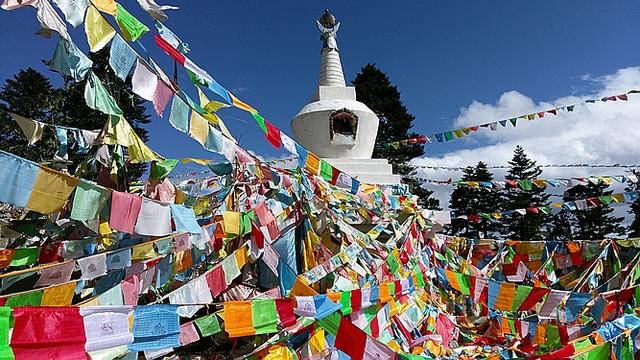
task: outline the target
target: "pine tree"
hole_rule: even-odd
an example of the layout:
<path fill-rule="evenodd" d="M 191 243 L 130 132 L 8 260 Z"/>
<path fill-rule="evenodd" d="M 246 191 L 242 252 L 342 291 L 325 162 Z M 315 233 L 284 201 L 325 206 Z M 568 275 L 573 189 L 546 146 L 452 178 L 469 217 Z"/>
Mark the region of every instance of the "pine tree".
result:
<path fill-rule="evenodd" d="M 611 195 L 612 191 L 604 191 L 609 186 L 601 183 L 597 184 L 590 182 L 586 185 L 578 185 L 568 189 L 565 193 L 564 201 L 570 201 L 590 199 L 587 203 L 587 209 L 581 210 L 573 211 L 570 216 L 574 230 L 575 238 L 583 240 L 600 240 L 605 238 L 611 234 L 616 234 L 620 235 L 624 232 L 624 228 L 620 225 L 623 221 L 623 217 L 616 217 L 610 214 L 615 210 L 607 205 L 600 200 L 600 196 L 606 196 Z"/>
<path fill-rule="evenodd" d="M 403 176 L 403 181 L 408 184 L 412 193 L 418 196 L 421 205 L 426 208 L 433 209 L 439 209 L 439 201 L 431 196 L 433 192 L 423 188 L 423 182 L 408 176 L 416 169 L 408 164 L 409 160 L 424 155 L 424 146 L 417 144 L 394 149 L 388 146 L 389 142 L 396 141 L 418 136 L 418 134 L 410 131 L 416 116 L 411 114 L 403 104 L 397 86 L 392 85 L 388 76 L 373 64 L 368 64 L 361 69 L 352 82 L 356 89 L 357 99 L 367 105 L 380 119 L 376 142 L 373 154 L 373 158 L 387 158 L 392 165 L 394 172 Z"/>
<path fill-rule="evenodd" d="M 521 215 L 514 213 L 506 217 L 505 216 L 503 234 L 509 238 L 520 240 L 539 240 L 543 238 L 543 231 L 547 222 L 548 215 L 544 212 L 532 213 L 528 211 L 525 215 Z M 536 186 L 532 186 L 531 190 L 523 190 L 517 187 L 503 190 L 504 207 L 508 210 L 535 208 L 547 206 L 550 195 L 545 193 L 545 189 Z M 518 145 L 515 149 L 513 158 L 509 162 L 510 168 L 506 176 L 506 180 L 525 181 L 530 181 L 534 180 L 541 175 L 542 171 L 540 167 L 536 165 L 536 162 L 528 158 L 522 147 Z"/>
<path fill-rule="evenodd" d="M 632 222 L 627 230 L 629 237 L 640 237 L 640 197 L 630 205 L 629 213 L 633 215 L 634 217 Z M 628 186 L 625 190 L 628 191 L 640 191 L 640 187 L 637 181 Z M 638 174 L 634 172 L 634 176 L 637 176 Z"/>
<path fill-rule="evenodd" d="M 551 222 L 548 229 L 546 238 L 553 240 L 566 241 L 573 239 L 573 231 L 571 221 L 571 216 L 569 212 L 561 211 L 551 216 Z"/>
<path fill-rule="evenodd" d="M 450 201 L 450 207 L 457 215 L 475 215 L 479 213 L 491 213 L 500 210 L 500 194 L 490 188 L 476 187 L 465 186 L 457 186 L 452 193 Z M 454 219 L 452 222 L 452 230 L 455 235 L 474 238 L 487 237 L 493 237 L 498 228 L 498 224 L 493 220 L 484 218 L 480 218 L 478 223 L 464 219 Z M 484 162 L 480 162 L 474 167 L 467 167 L 461 180 L 463 181 L 482 182 L 489 182 L 493 181 L 493 174 L 488 170 L 487 166 Z"/>
<path fill-rule="evenodd" d="M 4 150 L 37 162 L 41 162 L 52 159 L 58 148 L 57 137 L 51 127 L 46 127 L 42 139 L 33 146 L 28 146 L 27 141 L 17 124 L 5 113 L 7 111 L 52 125 L 59 125 L 88 130 L 102 129 L 107 120 L 107 115 L 85 106 L 84 91 L 86 81 L 76 82 L 71 78 L 63 76 L 63 88 L 54 88 L 45 76 L 32 68 L 21 70 L 11 79 L 7 79 L 0 92 L 0 149 Z M 148 133 L 141 125 L 149 123 L 150 116 L 145 113 L 144 100 L 132 93 L 130 81 L 126 82 L 119 79 L 108 65 L 109 51 L 108 47 L 99 52 L 90 54 L 93 65 L 93 70 L 106 86 L 123 111 L 125 117 L 143 141 L 148 141 Z M 127 174 L 129 179 L 137 179 L 145 172 L 146 164 L 127 165 Z M 86 157 L 69 150 L 70 171 L 73 172 Z"/>

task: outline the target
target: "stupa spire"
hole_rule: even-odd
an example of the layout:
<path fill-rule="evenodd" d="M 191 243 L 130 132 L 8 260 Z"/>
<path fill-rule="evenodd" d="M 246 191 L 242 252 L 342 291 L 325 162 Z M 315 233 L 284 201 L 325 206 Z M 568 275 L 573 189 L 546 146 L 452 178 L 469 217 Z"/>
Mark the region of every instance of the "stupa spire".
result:
<path fill-rule="evenodd" d="M 321 59 L 319 81 L 319 86 L 331 86 L 346 87 L 339 51 L 337 44 L 336 38 L 340 23 L 336 21 L 335 17 L 326 8 L 324 13 L 317 22 L 321 35 L 321 39 L 323 43 L 323 47 L 321 51 Z"/>

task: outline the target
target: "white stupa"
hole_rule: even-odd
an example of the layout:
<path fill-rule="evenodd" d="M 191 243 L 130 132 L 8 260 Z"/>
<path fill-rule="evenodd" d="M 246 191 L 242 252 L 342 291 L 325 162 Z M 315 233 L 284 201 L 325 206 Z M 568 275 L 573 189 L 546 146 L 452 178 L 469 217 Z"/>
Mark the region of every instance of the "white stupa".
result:
<path fill-rule="evenodd" d="M 302 108 L 292 120 L 291 125 L 296 141 L 335 167 L 363 182 L 381 184 L 400 184 L 400 176 L 392 174 L 392 168 L 386 159 L 371 159 L 380 121 L 375 113 L 364 104 L 356 100 L 355 88 L 346 86 L 339 51 L 336 40 L 336 34 L 340 25 L 329 11 L 325 12 L 317 22 L 323 43 L 318 87 L 310 102 Z"/>

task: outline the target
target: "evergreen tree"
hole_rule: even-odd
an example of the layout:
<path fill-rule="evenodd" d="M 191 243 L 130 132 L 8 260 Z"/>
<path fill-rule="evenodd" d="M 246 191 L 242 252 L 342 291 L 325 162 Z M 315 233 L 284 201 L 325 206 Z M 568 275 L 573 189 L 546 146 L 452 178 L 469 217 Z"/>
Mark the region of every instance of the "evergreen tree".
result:
<path fill-rule="evenodd" d="M 482 213 L 491 213 L 499 210 L 500 206 L 500 194 L 489 188 L 465 186 L 457 186 L 451 194 L 450 207 L 457 215 L 466 215 Z M 476 238 L 487 237 L 493 237 L 498 228 L 498 224 L 493 220 L 484 218 L 480 218 L 478 223 L 469 220 L 461 219 L 453 219 L 452 224 L 452 230 L 454 235 Z M 474 167 L 467 167 L 461 180 L 463 181 L 482 182 L 489 182 L 493 181 L 493 174 L 488 170 L 487 166 L 484 162 L 480 162 Z"/>
<path fill-rule="evenodd" d="M 599 197 L 611 195 L 612 191 L 604 191 L 609 186 L 601 183 L 597 184 L 590 182 L 586 185 L 578 185 L 568 189 L 565 193 L 564 201 L 572 201 L 589 199 L 586 203 L 587 208 L 583 210 L 572 211 L 570 218 L 574 229 L 575 238 L 583 240 L 600 240 L 605 238 L 611 234 L 616 234 L 620 235 L 624 232 L 624 228 L 620 225 L 623 221 L 623 217 L 616 217 L 611 214 L 614 210 L 601 201 Z"/>
<path fill-rule="evenodd" d="M 630 206 L 629 213 L 634 216 L 633 220 L 628 229 L 628 237 L 640 237 L 640 198 L 633 202 Z M 624 190 L 629 191 L 640 191 L 640 186 L 638 186 L 638 182 L 633 183 Z M 637 176 L 637 175 L 634 171 L 634 175 Z"/>
<path fill-rule="evenodd" d="M 423 182 L 407 176 L 416 169 L 408 164 L 409 160 L 424 155 L 424 146 L 419 144 L 403 146 L 398 149 L 387 146 L 389 142 L 405 139 L 419 135 L 411 131 L 415 118 L 403 104 L 397 86 L 392 85 L 388 76 L 373 64 L 368 64 L 361 69 L 352 82 L 356 89 L 357 99 L 367 105 L 380 119 L 376 142 L 373 154 L 373 158 L 387 158 L 392 165 L 394 172 L 403 176 L 403 181 L 408 184 L 412 193 L 418 196 L 423 207 L 431 209 L 439 209 L 439 201 L 431 196 L 433 192 L 423 188 Z"/>
<path fill-rule="evenodd" d="M 550 223 L 546 238 L 553 240 L 566 241 L 573 239 L 573 232 L 571 220 L 571 214 L 564 211 L 562 211 L 551 216 L 551 223 Z"/>
<path fill-rule="evenodd" d="M 88 130 L 97 130 L 102 128 L 108 119 L 107 115 L 89 108 L 84 100 L 84 91 L 86 80 L 78 82 L 67 76 L 63 76 L 63 88 L 54 88 L 45 76 L 32 68 L 21 70 L 11 79 L 7 79 L 0 92 L 0 149 L 4 150 L 37 162 L 51 160 L 58 149 L 57 137 L 51 127 L 45 127 L 42 139 L 33 146 L 27 146 L 27 140 L 18 126 L 6 112 L 10 112 L 52 125 L 59 125 Z M 97 53 L 91 53 L 90 57 L 93 62 L 93 70 L 103 82 L 122 110 L 125 117 L 143 141 L 148 141 L 148 132 L 140 126 L 149 122 L 149 115 L 145 114 L 144 100 L 133 93 L 131 89 L 131 83 L 120 80 L 108 65 L 109 50 L 108 46 Z M 145 170 L 146 164 L 127 165 L 127 174 L 129 179 L 138 179 Z M 79 155 L 69 150 L 70 171 L 74 172 L 87 155 Z"/>
<path fill-rule="evenodd" d="M 542 211 L 535 213 L 527 211 L 525 215 L 521 215 L 514 213 L 505 218 L 503 232 L 506 237 L 519 240 L 539 240 L 543 238 L 543 230 L 547 222 L 548 215 Z M 509 210 L 543 207 L 548 205 L 548 199 L 550 195 L 545 193 L 545 188 L 541 188 L 536 186 L 531 186 L 531 190 L 524 190 L 519 187 L 505 189 L 503 192 L 504 207 Z M 515 149 L 513 158 L 509 162 L 510 168 L 506 176 L 506 180 L 529 182 L 536 179 L 542 172 L 541 168 L 535 164 L 536 162 L 528 158 L 522 147 L 518 145 Z"/>

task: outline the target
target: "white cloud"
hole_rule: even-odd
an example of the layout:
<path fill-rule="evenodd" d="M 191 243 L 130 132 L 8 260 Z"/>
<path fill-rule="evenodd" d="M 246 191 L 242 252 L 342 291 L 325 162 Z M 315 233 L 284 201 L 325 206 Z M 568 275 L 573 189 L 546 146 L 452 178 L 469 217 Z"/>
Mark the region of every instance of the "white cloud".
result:
<path fill-rule="evenodd" d="M 465 142 L 468 148 L 434 156 L 426 156 L 414 159 L 412 163 L 418 165 L 462 166 L 476 164 L 479 160 L 491 165 L 505 165 L 512 156 L 515 145 L 522 145 L 529 156 L 540 164 L 590 163 L 595 164 L 630 164 L 640 163 L 640 131 L 640 94 L 629 94 L 629 101 L 623 101 L 578 105 L 573 112 L 560 112 L 557 117 L 547 113 L 544 118 L 531 121 L 519 119 L 515 129 L 509 123 L 505 129 L 498 125 L 497 131 L 491 131 L 487 128 L 480 128 L 477 133 L 455 141 Z M 452 127 L 457 128 L 511 118 L 520 115 L 581 102 L 586 99 L 597 99 L 607 96 L 622 94 L 632 89 L 640 89 L 640 66 L 617 70 L 614 74 L 599 77 L 587 76 L 583 80 L 591 82 L 595 91 L 581 96 L 567 96 L 548 102 L 537 102 L 527 96 L 516 91 L 508 91 L 502 94 L 494 104 L 485 104 L 475 101 L 460 111 L 460 115 L 454 120 Z M 544 169 L 543 177 L 563 177 L 593 175 L 615 175 L 623 173 L 624 169 L 616 168 L 610 169 L 579 168 L 559 169 Z M 433 179 L 460 178 L 460 173 L 422 169 L 419 174 Z M 447 206 L 451 187 L 429 186 L 435 190 L 443 206 Z M 497 169 L 494 173 L 498 179 L 504 175 L 504 171 Z M 438 142 L 426 147 L 426 154 L 432 148 L 438 147 Z"/>

